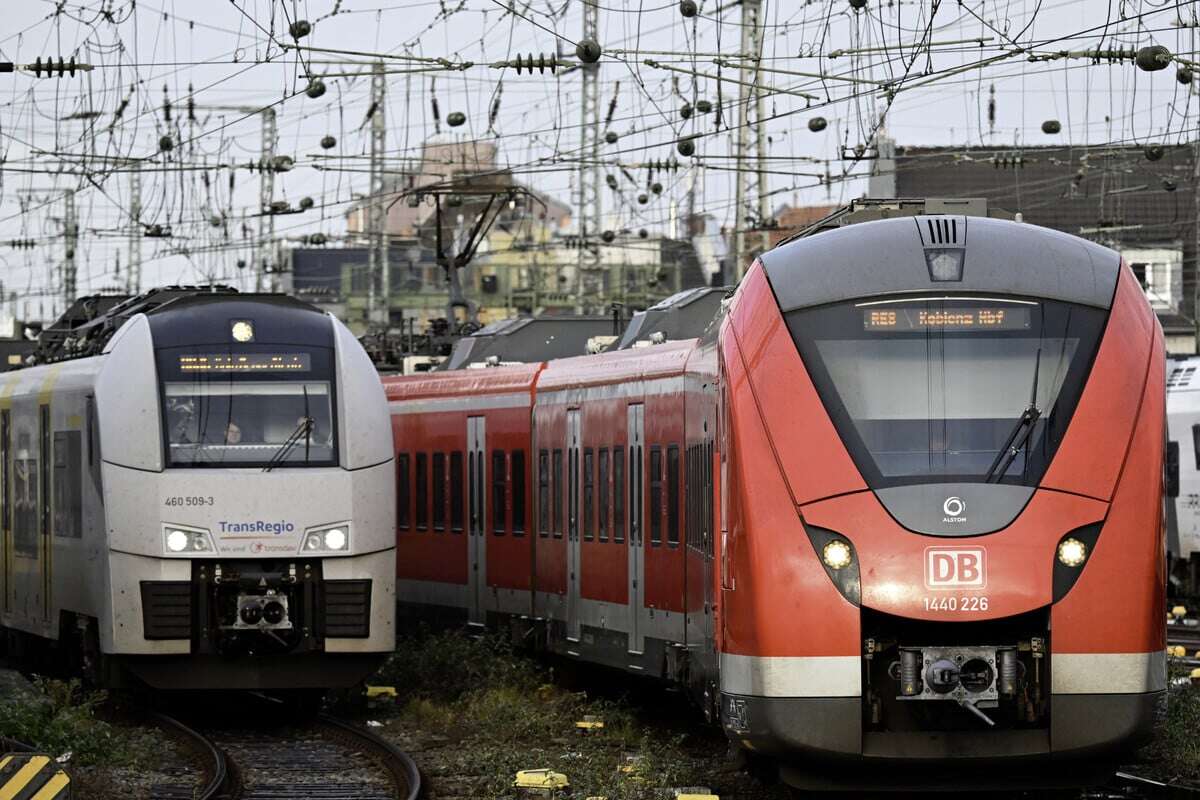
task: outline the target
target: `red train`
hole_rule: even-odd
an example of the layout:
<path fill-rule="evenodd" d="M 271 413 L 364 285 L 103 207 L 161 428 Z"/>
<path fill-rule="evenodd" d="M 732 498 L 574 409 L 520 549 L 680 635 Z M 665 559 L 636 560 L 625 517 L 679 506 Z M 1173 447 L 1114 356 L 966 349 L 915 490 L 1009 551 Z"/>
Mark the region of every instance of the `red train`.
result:
<path fill-rule="evenodd" d="M 986 217 L 921 215 L 852 224 L 793 241 L 763 254 L 702 338 L 534 364 L 386 379 L 398 465 L 397 597 L 408 612 L 464 614 L 470 623 L 507 629 L 563 655 L 681 682 L 739 745 L 780 760 L 787 779 L 799 782 L 805 762 L 935 763 L 1098 755 L 1144 741 L 1165 696 L 1163 481 L 1164 363 L 1161 330 L 1132 273 L 1112 250 L 1043 228 Z"/>

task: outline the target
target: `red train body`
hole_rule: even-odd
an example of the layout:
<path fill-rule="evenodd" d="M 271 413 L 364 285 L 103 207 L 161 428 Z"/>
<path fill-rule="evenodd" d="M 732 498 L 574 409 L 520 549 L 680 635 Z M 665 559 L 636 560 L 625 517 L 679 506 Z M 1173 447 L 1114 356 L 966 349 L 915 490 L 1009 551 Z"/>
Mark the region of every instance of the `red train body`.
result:
<path fill-rule="evenodd" d="M 1042 228 L 982 218 L 920 216 L 854 225 L 781 246 L 757 262 L 703 338 L 538 364 L 386 379 L 398 459 L 397 593 L 403 609 L 423 614 L 452 613 L 532 639 L 561 654 L 684 683 L 737 743 L 785 762 L 850 760 L 935 762 L 1096 755 L 1144 740 L 1165 692 L 1163 487 L 1164 387 L 1162 333 L 1135 279 L 1113 251 Z"/>

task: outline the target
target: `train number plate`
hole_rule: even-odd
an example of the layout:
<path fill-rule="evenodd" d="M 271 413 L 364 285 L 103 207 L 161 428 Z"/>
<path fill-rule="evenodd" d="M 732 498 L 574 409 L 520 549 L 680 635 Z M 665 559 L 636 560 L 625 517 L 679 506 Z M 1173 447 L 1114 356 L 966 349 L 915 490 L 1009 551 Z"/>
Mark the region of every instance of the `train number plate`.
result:
<path fill-rule="evenodd" d="M 985 596 L 967 596 L 963 597 L 953 596 L 927 596 L 922 598 L 924 611 L 957 612 L 986 612 L 989 608 L 989 598 Z"/>

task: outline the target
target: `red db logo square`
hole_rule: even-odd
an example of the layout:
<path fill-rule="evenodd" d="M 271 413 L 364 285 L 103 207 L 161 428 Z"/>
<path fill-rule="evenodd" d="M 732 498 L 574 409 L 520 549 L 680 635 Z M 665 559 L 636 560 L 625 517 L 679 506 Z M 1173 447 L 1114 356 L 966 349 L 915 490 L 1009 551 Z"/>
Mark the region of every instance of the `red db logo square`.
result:
<path fill-rule="evenodd" d="M 948 548 L 931 547 L 925 549 L 925 586 L 930 589 L 983 589 L 986 585 L 986 553 L 983 547 L 970 547 Z"/>

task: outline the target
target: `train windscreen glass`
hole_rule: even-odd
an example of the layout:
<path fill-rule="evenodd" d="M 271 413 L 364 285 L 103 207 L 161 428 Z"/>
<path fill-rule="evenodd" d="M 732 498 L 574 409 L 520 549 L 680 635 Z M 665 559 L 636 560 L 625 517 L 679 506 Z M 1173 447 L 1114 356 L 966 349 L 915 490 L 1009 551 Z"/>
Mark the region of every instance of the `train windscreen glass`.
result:
<path fill-rule="evenodd" d="M 789 312 L 786 321 L 822 400 L 864 477 L 873 488 L 928 482 L 996 482 L 1036 485 L 1050 462 L 1078 402 L 1103 329 L 1104 310 L 1046 300 L 928 297 L 871 301 L 857 301 Z"/>
<path fill-rule="evenodd" d="M 169 466 L 329 466 L 336 463 L 336 436 L 331 355 L 321 350 L 289 351 L 280 349 L 236 351 L 195 348 L 170 348 L 159 352 L 159 367 L 162 384 L 165 437 Z"/>

